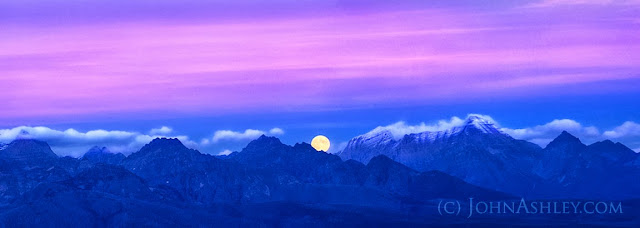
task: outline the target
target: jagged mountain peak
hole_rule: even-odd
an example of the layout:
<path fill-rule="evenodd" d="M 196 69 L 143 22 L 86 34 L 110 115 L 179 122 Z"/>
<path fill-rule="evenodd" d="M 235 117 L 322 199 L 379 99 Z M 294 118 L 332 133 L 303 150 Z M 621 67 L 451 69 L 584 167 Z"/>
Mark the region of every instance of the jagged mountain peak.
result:
<path fill-rule="evenodd" d="M 587 146 L 588 149 L 593 153 L 606 157 L 611 160 L 624 161 L 632 160 L 637 156 L 635 152 L 631 149 L 624 145 L 618 142 L 616 144 L 612 141 L 607 139 L 607 140 L 596 142 Z"/>
<path fill-rule="evenodd" d="M 32 145 L 44 147 L 49 147 L 48 143 L 39 140 L 33 139 L 19 138 L 21 139 L 17 139 L 8 144 L 9 146 L 24 145 Z"/>
<path fill-rule="evenodd" d="M 107 147 L 103 147 L 95 146 L 91 148 L 85 153 L 86 156 L 86 154 L 103 153 L 111 153 L 111 152 Z"/>
<path fill-rule="evenodd" d="M 588 147 L 593 148 L 606 148 L 625 149 L 632 150 L 630 149 L 624 145 L 618 142 L 616 143 L 608 139 L 605 140 L 596 142 L 589 145 L 588 146 Z"/>
<path fill-rule="evenodd" d="M 562 131 L 560 135 L 559 135 L 551 142 L 547 146 L 547 148 L 556 146 L 569 144 L 570 145 L 580 145 L 584 146 L 584 145 L 580 140 L 579 138 L 578 138 L 566 131 Z"/>
<path fill-rule="evenodd" d="M 179 139 L 175 138 L 156 138 L 149 143 L 142 147 L 139 151 L 132 154 L 127 157 L 126 160 L 133 160 L 145 157 L 153 157 L 154 160 L 160 157 L 172 157 L 172 159 L 178 158 L 191 157 L 198 155 L 200 152 L 190 149 L 183 145 Z"/>
<path fill-rule="evenodd" d="M 87 160 L 92 162 L 110 164 L 116 164 L 123 160 L 126 157 L 121 153 L 113 153 L 106 147 L 101 147 L 95 146 L 91 148 L 82 156 L 81 160 Z"/>
<path fill-rule="evenodd" d="M 292 147 L 296 150 L 315 150 L 311 145 L 305 142 L 301 142 L 303 143 L 297 143 Z"/>
<path fill-rule="evenodd" d="M 265 143 L 278 144 L 282 144 L 282 143 L 277 137 L 271 136 L 267 136 L 263 134 L 264 135 L 262 135 L 253 141 L 251 142 L 260 143 Z"/>
<path fill-rule="evenodd" d="M 49 160 L 59 158 L 51 149 L 47 142 L 31 139 L 17 139 L 6 145 L 0 154 L 0 157 L 12 160 L 29 161 L 36 161 L 44 159 Z"/>
<path fill-rule="evenodd" d="M 387 170 L 392 170 L 395 172 L 417 172 L 412 169 L 400 163 L 395 161 L 388 157 L 384 155 L 378 155 L 374 157 L 373 157 L 366 166 L 368 169 L 373 170 L 378 170 L 382 169 Z"/>
<path fill-rule="evenodd" d="M 393 165 L 397 163 L 390 158 L 384 155 L 377 155 L 371 159 L 367 165 L 368 166 L 384 166 Z"/>
<path fill-rule="evenodd" d="M 397 138 L 391 131 L 382 127 L 379 127 L 367 133 L 354 138 L 352 141 L 360 141 L 364 143 L 372 143 L 374 144 L 390 142 L 397 140 L 416 138 L 423 139 L 419 141 L 432 141 L 439 138 L 446 138 L 460 133 L 479 132 L 487 134 L 507 135 L 498 129 L 495 122 L 489 117 L 477 114 L 469 114 L 462 124 L 448 129 L 437 131 L 426 131 L 406 134 L 402 137 Z"/>
<path fill-rule="evenodd" d="M 91 148 L 81 157 L 84 159 L 90 159 L 104 156 L 105 155 L 110 155 L 112 154 L 108 148 L 104 147 L 95 146 Z"/>
<path fill-rule="evenodd" d="M 166 138 L 162 137 L 162 138 L 159 137 L 154 139 L 144 147 L 184 147 L 186 148 L 179 139 L 175 138 Z"/>
<path fill-rule="evenodd" d="M 258 138 L 250 142 L 242 151 L 262 151 L 265 149 L 270 149 L 277 148 L 285 146 L 277 137 L 263 135 Z"/>
<path fill-rule="evenodd" d="M 604 140 L 599 142 L 602 143 L 603 143 L 607 145 L 613 145 L 617 144 L 612 141 L 608 139 Z M 619 144 L 621 143 L 616 143 Z"/>
<path fill-rule="evenodd" d="M 143 153 L 147 153 L 157 151 L 182 151 L 191 150 L 185 146 L 180 141 L 179 139 L 175 138 L 155 138 L 150 142 L 142 147 L 138 152 L 133 154 Z"/>
<path fill-rule="evenodd" d="M 578 138 L 574 136 L 567 131 L 565 130 L 563 130 L 558 137 L 560 138 L 561 137 L 565 137 L 576 138 L 576 139 Z"/>

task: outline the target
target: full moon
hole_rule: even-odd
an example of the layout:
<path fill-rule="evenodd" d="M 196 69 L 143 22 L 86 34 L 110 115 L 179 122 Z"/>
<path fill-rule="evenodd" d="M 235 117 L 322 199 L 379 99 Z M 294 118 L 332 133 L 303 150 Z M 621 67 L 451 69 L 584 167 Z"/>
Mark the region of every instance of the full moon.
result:
<path fill-rule="evenodd" d="M 327 152 L 330 146 L 330 142 L 328 138 L 322 135 L 318 135 L 313 138 L 311 142 L 311 146 L 318 151 L 322 151 Z"/>

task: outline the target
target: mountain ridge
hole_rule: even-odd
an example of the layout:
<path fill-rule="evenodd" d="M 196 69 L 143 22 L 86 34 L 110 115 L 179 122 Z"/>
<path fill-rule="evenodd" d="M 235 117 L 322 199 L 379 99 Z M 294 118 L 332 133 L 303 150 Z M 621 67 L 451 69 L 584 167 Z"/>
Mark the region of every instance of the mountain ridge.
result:
<path fill-rule="evenodd" d="M 3 150 L 0 150 L 0 159 L 14 161 L 26 164 L 36 164 L 40 162 L 40 161 L 49 163 L 58 158 L 58 156 L 52 151 L 50 147 L 46 142 L 38 140 L 30 139 L 17 139 L 6 145 Z"/>
<path fill-rule="evenodd" d="M 561 133 L 544 148 L 523 140 L 517 140 L 497 129 L 494 124 L 478 115 L 470 115 L 464 124 L 442 131 L 406 134 L 399 140 L 392 139 L 389 132 L 380 131 L 377 135 L 372 132 L 355 137 L 349 141 L 345 149 L 337 154 L 344 160 L 352 159 L 365 163 L 376 156 L 383 155 L 417 170 L 423 171 L 436 170 L 453 175 L 475 185 L 527 197 L 562 197 L 571 196 L 570 191 L 578 191 L 578 186 L 587 187 L 597 187 L 594 180 L 605 181 L 619 187 L 623 187 L 621 182 L 614 183 L 609 180 L 625 173 L 637 173 L 639 155 L 620 143 L 614 143 L 610 140 L 594 143 L 588 146 L 584 144 L 576 137 L 565 131 Z M 579 196 L 613 197 L 616 190 L 612 187 L 606 191 L 609 195 L 597 193 Z M 620 190 L 625 197 L 632 195 L 631 190 Z M 587 182 L 595 184 L 588 185 L 578 184 Z M 608 176 L 596 173 L 608 173 Z M 584 178 L 587 174 L 593 178 Z M 620 166 L 627 167 L 619 170 Z"/>
<path fill-rule="evenodd" d="M 487 200 L 517 200 L 522 196 L 477 185 L 455 175 L 460 175 L 459 170 L 416 170 L 385 155 L 377 155 L 365 163 L 314 150 L 308 143 L 297 143 L 292 146 L 283 144 L 277 137 L 262 136 L 251 142 L 242 150 L 223 157 L 211 156 L 186 147 L 177 139 L 157 138 L 115 164 L 109 164 L 93 158 L 110 154 L 106 148 L 96 148 L 81 158 L 57 157 L 50 162 L 28 159 L 36 163 L 25 165 L 14 160 L 0 159 L 0 171 L 11 174 L 0 176 L 0 223 L 31 225 L 30 220 L 10 220 L 17 216 L 21 218 L 46 217 L 58 224 L 81 224 L 94 225 L 98 222 L 115 225 L 145 225 L 157 218 L 164 224 L 211 224 L 213 218 L 232 224 L 249 224 L 263 226 L 267 215 L 277 219 L 277 224 L 298 224 L 299 220 L 309 221 L 309 214 L 328 213 L 334 217 L 344 213 L 354 213 L 359 216 L 373 213 L 384 218 L 424 225 L 434 223 L 429 220 L 414 219 L 434 216 L 438 200 L 444 199 L 467 200 L 472 197 Z M 513 149 L 532 145 L 488 131 L 473 129 L 435 144 L 413 149 L 441 148 L 442 155 L 456 154 L 469 149 L 462 157 L 456 157 L 463 172 L 470 167 L 478 168 L 469 174 L 487 168 L 497 178 L 529 178 L 525 176 L 513 175 L 500 176 L 500 171 L 524 168 L 500 162 L 529 158 L 527 153 Z M 628 153 L 628 148 L 612 142 L 605 141 L 587 146 L 576 142 L 567 131 L 543 156 L 558 155 L 558 148 L 586 148 L 588 154 L 607 162 L 603 162 L 604 167 L 626 161 L 635 161 L 636 157 L 608 160 Z M 562 179 L 569 181 L 563 196 L 575 195 L 580 197 L 595 196 L 581 193 L 600 190 L 604 194 L 616 194 L 628 198 L 638 197 L 632 185 L 627 192 L 616 188 L 635 179 L 613 180 L 604 176 L 588 176 L 596 180 L 607 180 L 605 188 L 572 176 Z M 595 173 L 587 163 L 567 163 L 581 172 Z M 418 141 L 404 139 L 399 141 L 409 151 L 407 146 Z M 478 166 L 474 159 L 493 162 L 488 166 Z M 291 216 L 292 212 L 285 208 L 297 208 L 302 217 Z M 524 179 L 516 183 L 528 188 L 532 180 Z M 84 218 L 77 221 L 69 221 L 74 217 L 58 215 L 64 213 Z M 45 141 L 33 148 L 49 148 Z M 38 150 L 30 155 L 41 156 L 43 151 Z M 179 222 L 161 219 L 179 217 Z M 612 170 L 616 175 L 629 169 Z M 143 215 L 137 211 L 148 211 L 152 215 Z M 446 151 L 460 147 L 466 150 Z M 12 147 L 26 149 L 32 147 Z M 534 182 L 542 185 L 550 183 Z"/>

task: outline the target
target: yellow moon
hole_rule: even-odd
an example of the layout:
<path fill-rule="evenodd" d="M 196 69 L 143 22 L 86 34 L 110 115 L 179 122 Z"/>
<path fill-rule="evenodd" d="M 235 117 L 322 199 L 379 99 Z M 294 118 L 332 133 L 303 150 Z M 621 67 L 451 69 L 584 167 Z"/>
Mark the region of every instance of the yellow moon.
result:
<path fill-rule="evenodd" d="M 318 151 L 322 151 L 327 152 L 330 146 L 330 142 L 328 138 L 322 135 L 318 135 L 313 138 L 311 142 L 311 146 Z"/>

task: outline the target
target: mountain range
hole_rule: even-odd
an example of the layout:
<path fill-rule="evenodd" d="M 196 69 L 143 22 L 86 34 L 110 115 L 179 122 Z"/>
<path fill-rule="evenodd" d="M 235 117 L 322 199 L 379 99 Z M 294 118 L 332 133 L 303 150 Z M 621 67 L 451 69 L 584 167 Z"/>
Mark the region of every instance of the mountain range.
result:
<path fill-rule="evenodd" d="M 372 132 L 356 137 L 349 141 L 345 149 L 337 154 L 344 160 L 351 159 L 365 163 L 375 156 L 384 155 L 415 170 L 421 171 L 438 170 L 479 186 L 525 197 L 548 198 L 578 198 L 623 199 L 640 197 L 640 185 L 636 180 L 640 178 L 639 155 L 624 145 L 607 140 L 586 145 L 565 130 L 544 148 L 529 142 L 515 139 L 499 130 L 491 121 L 471 114 L 462 125 L 445 131 L 413 133 L 405 135 L 399 139 L 395 139 L 389 130 Z"/>
<path fill-rule="evenodd" d="M 395 226 L 400 225 L 411 226 L 465 224 L 487 225 L 486 220 L 462 220 L 438 215 L 438 204 L 445 200 L 465 201 L 469 198 L 512 201 L 525 197 L 625 200 L 625 210 L 632 213 L 621 215 L 619 225 L 640 224 L 634 205 L 639 205 L 638 183 L 640 161 L 638 155 L 622 144 L 605 141 L 585 145 L 567 132 L 563 132 L 545 148 L 513 138 L 497 129 L 490 121 L 472 115 L 463 125 L 446 131 L 409 134 L 395 140 L 387 130 L 353 138 L 342 152 L 335 155 L 317 151 L 306 142 L 288 146 L 275 137 L 262 136 L 252 141 L 243 150 L 224 156 L 212 156 L 186 147 L 177 139 L 157 138 L 129 156 L 111 152 L 105 147 L 93 147 L 81 158 L 57 157 L 46 142 L 29 139 L 19 139 L 0 147 L 0 225 L 7 226 L 113 226 L 274 226 L 347 226 L 354 225 Z M 537 224 L 566 224 L 566 220 L 540 217 Z M 503 216 L 489 225 L 510 224 L 518 217 Z M 581 223 L 602 225 L 602 218 L 581 218 Z"/>

